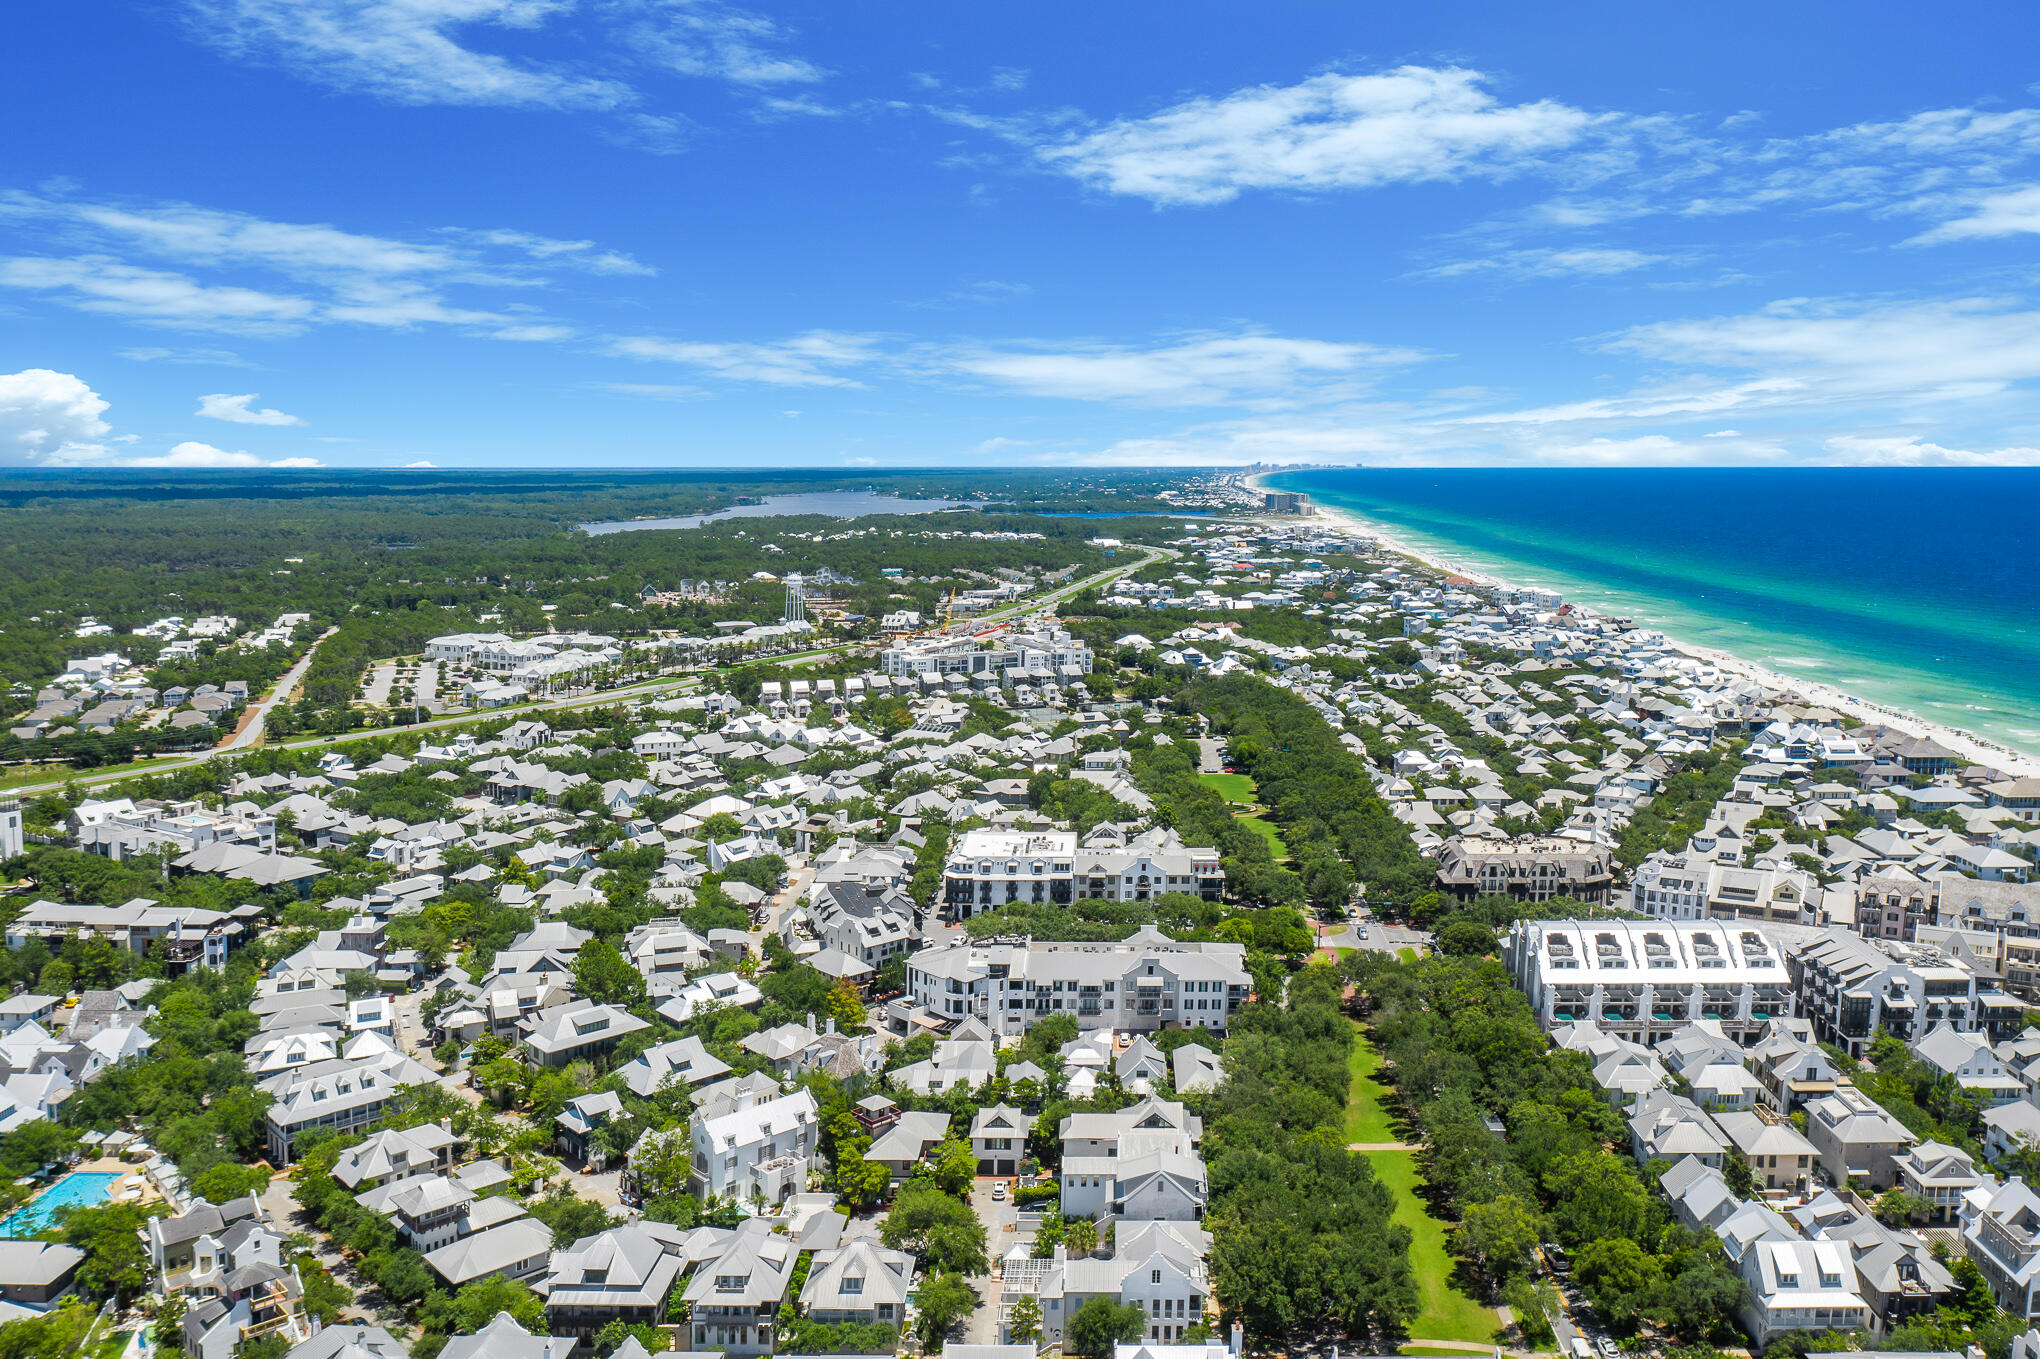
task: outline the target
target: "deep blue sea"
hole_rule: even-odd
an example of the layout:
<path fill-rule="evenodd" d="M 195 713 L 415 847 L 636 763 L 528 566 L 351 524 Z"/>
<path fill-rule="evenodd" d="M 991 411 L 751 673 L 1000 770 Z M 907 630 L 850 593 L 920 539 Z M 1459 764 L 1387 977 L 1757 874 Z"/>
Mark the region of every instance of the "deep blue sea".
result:
<path fill-rule="evenodd" d="M 1268 482 L 1378 523 L 1392 535 L 1455 564 L 1515 583 L 1547 586 L 1596 611 L 1626 616 L 1685 640 L 2038 754 L 2040 743 L 2040 469 L 1736 469 L 1359 470 L 1279 473 Z"/>

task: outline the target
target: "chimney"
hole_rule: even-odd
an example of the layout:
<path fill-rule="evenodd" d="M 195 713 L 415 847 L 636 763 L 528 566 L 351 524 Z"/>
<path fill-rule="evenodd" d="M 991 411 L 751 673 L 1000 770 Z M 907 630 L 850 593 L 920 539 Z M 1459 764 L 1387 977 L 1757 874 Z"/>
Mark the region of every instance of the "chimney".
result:
<path fill-rule="evenodd" d="M 1231 1328 L 1228 1343 L 1228 1353 L 1234 1356 L 1240 1355 L 1242 1351 L 1243 1333 L 1241 1324 L 1236 1322 Z"/>

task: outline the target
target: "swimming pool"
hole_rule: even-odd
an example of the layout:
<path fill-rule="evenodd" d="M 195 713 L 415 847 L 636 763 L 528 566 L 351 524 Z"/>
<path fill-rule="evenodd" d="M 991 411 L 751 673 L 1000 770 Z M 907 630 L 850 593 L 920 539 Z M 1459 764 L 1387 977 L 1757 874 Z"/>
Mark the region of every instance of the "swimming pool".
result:
<path fill-rule="evenodd" d="M 55 1212 L 62 1207 L 96 1205 L 108 1197 L 111 1185 L 123 1177 L 116 1173 L 79 1171 L 70 1173 L 52 1185 L 29 1204 L 0 1223 L 0 1236 L 19 1238 L 30 1237 L 52 1226 Z"/>

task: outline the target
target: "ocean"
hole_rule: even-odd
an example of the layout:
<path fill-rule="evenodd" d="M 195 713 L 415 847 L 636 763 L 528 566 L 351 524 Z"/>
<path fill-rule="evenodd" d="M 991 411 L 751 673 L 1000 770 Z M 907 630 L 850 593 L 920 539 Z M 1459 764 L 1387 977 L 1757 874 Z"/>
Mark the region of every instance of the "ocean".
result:
<path fill-rule="evenodd" d="M 1556 588 L 1572 601 L 1772 669 L 2040 755 L 2040 528 L 2040 469 L 1822 469 L 1345 470 L 1278 473 L 1266 482 L 1378 523 L 1392 536 L 1452 563 L 1513 583 Z"/>

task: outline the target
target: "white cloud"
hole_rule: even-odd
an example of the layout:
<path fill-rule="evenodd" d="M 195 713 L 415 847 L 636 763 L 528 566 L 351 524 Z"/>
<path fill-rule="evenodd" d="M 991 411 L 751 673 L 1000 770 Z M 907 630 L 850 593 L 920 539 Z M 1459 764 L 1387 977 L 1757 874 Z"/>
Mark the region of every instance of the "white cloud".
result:
<path fill-rule="evenodd" d="M 220 349 L 152 347 L 136 347 L 117 351 L 118 356 L 139 362 L 164 362 L 172 364 L 253 368 L 257 366 L 231 351 Z"/>
<path fill-rule="evenodd" d="M 1556 278 L 1617 275 L 1671 261 L 1669 256 L 1619 248 L 1596 247 L 1507 249 L 1487 256 L 1455 261 L 1419 271 L 1422 276 L 1445 278 L 1490 273 L 1531 278 Z"/>
<path fill-rule="evenodd" d="M 815 82 L 827 74 L 811 62 L 774 51 L 773 46 L 784 41 L 786 35 L 771 19 L 708 0 L 626 0 L 617 7 L 619 12 L 635 16 L 622 32 L 624 41 L 653 63 L 689 76 L 710 77 L 753 86 Z"/>
<path fill-rule="evenodd" d="M 111 433 L 111 426 L 102 418 L 110 404 L 78 376 L 36 367 L 12 374 L 0 374 L 0 465 L 54 460 L 105 453 L 102 441 Z"/>
<path fill-rule="evenodd" d="M 492 229 L 460 233 L 477 242 L 520 251 L 541 262 L 564 264 L 598 274 L 614 275 L 653 276 L 659 271 L 624 253 L 601 248 L 597 243 L 588 240 L 568 241 L 511 229 Z"/>
<path fill-rule="evenodd" d="M 1425 356 L 1416 351 L 1247 333 L 1194 336 L 1176 344 L 1144 349 L 1105 344 L 961 352 L 941 361 L 951 370 L 998 383 L 1032 395 L 1165 406 L 1278 403 L 1328 395 L 1327 383 L 1343 390 L 1357 374 L 1415 363 Z"/>
<path fill-rule="evenodd" d="M 1252 189 L 1312 191 L 1467 178 L 1502 179 L 1521 172 L 1578 142 L 1598 122 L 1596 115 L 1549 100 L 1505 106 L 1486 90 L 1481 73 L 1458 68 L 1405 67 L 1373 75 L 1324 74 L 1290 86 L 1255 86 L 1220 98 L 1198 97 L 1148 117 L 1118 120 L 1093 130 L 1035 148 L 1042 163 L 1102 189 L 1168 204 L 1219 204 Z"/>
<path fill-rule="evenodd" d="M 1839 462 L 1855 465 L 1914 466 L 2040 466 L 2040 447 L 2007 447 L 1988 452 L 1976 452 L 1949 448 L 1911 436 L 1871 436 L 1841 435 L 1827 439 L 1823 447 Z"/>
<path fill-rule="evenodd" d="M 2025 310 L 1997 299 L 1974 298 L 1877 304 L 1790 298 L 1745 315 L 1662 322 L 1631 328 L 1611 342 L 1611 348 L 1692 365 L 1765 372 L 1769 382 L 1800 382 L 1808 398 L 1872 395 L 1974 396 L 2040 377 L 2040 311 Z"/>
<path fill-rule="evenodd" d="M 1663 385 L 1616 397 L 1594 398 L 1542 407 L 1457 417 L 1456 423 L 1467 425 L 1547 425 L 1589 420 L 1689 417 L 1754 406 L 1774 405 L 1794 398 L 1805 389 L 1803 380 L 1775 376 L 1724 387 L 1716 383 L 1691 378 L 1676 386 Z"/>
<path fill-rule="evenodd" d="M 1915 238 L 1913 244 L 1930 244 L 1957 240 L 1998 237 L 2008 235 L 2040 233 L 2040 186 L 2032 186 L 1987 196 L 1976 202 L 1969 216 L 1947 222 Z"/>
<path fill-rule="evenodd" d="M 262 468 L 273 469 L 313 468 L 323 466 L 317 459 L 306 457 L 267 459 L 242 451 L 228 451 L 197 441 L 185 441 L 175 445 L 162 455 L 114 456 L 104 451 L 83 451 L 64 456 L 53 456 L 44 460 L 45 465 L 133 468 L 159 468 L 201 470 Z"/>
<path fill-rule="evenodd" d="M 651 267 L 589 241 L 564 240 L 507 229 L 442 229 L 437 240 L 419 242 L 362 234 L 319 223 L 290 223 L 183 203 L 117 204 L 0 192 L 0 218 L 25 231 L 39 231 L 53 244 L 90 251 L 0 261 L 0 285 L 48 292 L 67 305 L 161 325 L 258 335 L 281 335 L 332 323 L 402 328 L 423 325 L 457 326 L 505 340 L 555 342 L 572 338 L 576 332 L 517 303 L 502 311 L 462 304 L 451 297 L 453 288 L 534 289 L 566 271 L 615 276 L 651 274 Z M 135 357 L 190 362 L 241 360 L 207 358 L 221 351 L 174 351 L 166 348 L 129 351 Z M 253 269 L 289 279 L 284 287 L 255 287 L 241 281 Z M 235 282 L 220 285 L 191 276 L 200 270 L 233 272 Z M 130 261 L 131 252 L 179 265 L 175 271 Z"/>
<path fill-rule="evenodd" d="M 813 331 L 783 341 L 765 344 L 688 342 L 648 336 L 614 338 L 609 351 L 619 356 L 681 364 L 739 381 L 802 387 L 862 387 L 861 383 L 836 370 L 868 364 L 879 358 L 874 337 Z"/>
<path fill-rule="evenodd" d="M 75 309 L 123 317 L 147 324 L 248 335 L 280 335 L 298 332 L 318 309 L 306 298 L 235 286 L 204 285 L 184 275 L 127 264 L 107 257 L 89 255 L 68 258 L 22 257 L 0 259 L 0 286 L 46 293 Z"/>
<path fill-rule="evenodd" d="M 630 104 L 637 96 L 623 81 L 579 73 L 565 67 L 523 63 L 468 47 L 456 34 L 486 28 L 530 32 L 574 8 L 572 0 L 191 0 L 188 11 L 199 34 L 233 56 L 278 66 L 302 78 L 337 89 L 360 92 L 403 105 L 487 105 L 606 110 Z"/>
<path fill-rule="evenodd" d="M 275 426 L 300 426 L 306 423 L 302 418 L 273 409 L 254 409 L 251 404 L 258 398 L 256 393 L 235 395 L 215 394 L 201 396 L 197 416 L 244 424 Z"/>
<path fill-rule="evenodd" d="M 711 398 L 714 394 L 704 388 L 683 384 L 663 384 L 604 382 L 593 384 L 596 389 L 622 395 L 633 396 L 662 401 L 697 401 Z"/>
<path fill-rule="evenodd" d="M 427 460 L 420 460 L 403 464 L 402 467 L 407 470 L 414 469 L 434 469 L 436 464 Z"/>

